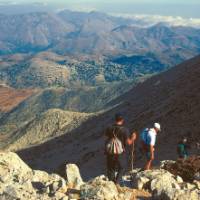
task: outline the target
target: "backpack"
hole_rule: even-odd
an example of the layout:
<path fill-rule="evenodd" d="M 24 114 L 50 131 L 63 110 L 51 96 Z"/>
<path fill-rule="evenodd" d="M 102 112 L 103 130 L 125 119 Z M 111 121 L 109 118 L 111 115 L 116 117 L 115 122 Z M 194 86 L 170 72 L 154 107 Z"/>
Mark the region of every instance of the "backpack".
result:
<path fill-rule="evenodd" d="M 112 134 L 113 134 L 113 138 L 112 138 L 107 142 L 106 147 L 106 152 L 109 154 L 114 155 L 118 155 L 123 153 L 124 152 L 124 148 L 122 143 L 120 139 L 117 138 L 116 133 L 116 128 L 114 128 Z"/>
<path fill-rule="evenodd" d="M 141 148 L 143 152 L 145 152 L 149 151 L 149 140 L 148 136 L 149 128 L 145 128 L 141 134 Z"/>
<path fill-rule="evenodd" d="M 177 147 L 177 152 L 180 157 L 184 156 L 186 153 L 185 149 L 185 145 L 181 143 L 179 143 Z"/>

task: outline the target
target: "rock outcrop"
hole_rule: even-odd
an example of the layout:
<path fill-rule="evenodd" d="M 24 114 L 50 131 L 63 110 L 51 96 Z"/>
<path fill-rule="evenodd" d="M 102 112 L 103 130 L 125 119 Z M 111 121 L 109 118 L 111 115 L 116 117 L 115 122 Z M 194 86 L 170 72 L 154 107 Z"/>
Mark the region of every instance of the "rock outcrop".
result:
<path fill-rule="evenodd" d="M 184 182 L 181 177 L 175 176 L 169 172 L 163 169 L 140 171 L 136 170 L 131 172 L 129 176 L 133 184 L 132 187 L 127 187 L 124 181 L 123 186 L 117 185 L 110 181 L 103 175 L 97 177 L 92 179 L 87 182 L 83 181 L 78 168 L 75 164 L 67 164 L 64 178 L 56 174 L 49 174 L 45 171 L 35 170 L 32 169 L 20 159 L 17 154 L 10 152 L 0 152 L 0 200 L 14 200 L 18 199 L 23 200 L 66 200 L 70 199 L 92 200 L 130 200 L 149 199 L 168 200 L 200 200 L 200 181 L 196 180 L 192 183 Z"/>
<path fill-rule="evenodd" d="M 79 171 L 79 168 L 74 164 L 68 164 L 66 167 L 66 176 L 68 185 L 72 185 L 70 186 L 76 189 L 80 189 L 80 186 L 83 185 L 83 181 Z"/>
<path fill-rule="evenodd" d="M 43 171 L 33 170 L 21 160 L 17 154 L 10 152 L 0 152 L 0 200 L 17 200 L 15 199 L 25 200 L 29 199 L 30 200 L 57 200 L 80 199 L 92 199 L 99 200 L 103 199 L 110 200 L 116 199 L 117 200 L 130 199 L 132 195 L 133 191 L 126 189 L 123 190 L 118 187 L 112 182 L 107 180 L 107 178 L 103 176 L 96 177 L 88 182 L 83 182 L 79 170 L 77 166 L 73 164 L 66 164 L 66 176 L 67 180 L 56 174 L 49 174 Z"/>
<path fill-rule="evenodd" d="M 66 199 L 66 195 L 65 193 L 67 189 L 67 185 L 65 180 L 61 177 L 55 174 L 49 174 L 43 171 L 33 170 L 28 166 L 14 153 L 9 152 L 7 153 L 0 153 L 0 199 L 11 200 L 17 199 L 24 200 L 37 200 L 35 199 L 41 200 L 56 199 L 54 200 L 61 199 Z"/>
<path fill-rule="evenodd" d="M 184 199 L 191 200 L 199 200 L 200 198 L 200 192 L 199 187 L 200 181 L 195 180 L 193 183 L 184 182 L 182 178 L 183 177 L 178 176 L 177 174 L 175 175 L 166 170 L 162 169 L 157 169 L 155 170 L 150 170 L 139 172 L 141 171 L 136 170 L 131 173 L 132 178 L 133 182 L 133 187 L 140 189 L 145 189 L 151 192 L 153 197 L 153 199 L 172 200 L 180 200 Z M 177 162 L 175 162 L 169 161 L 164 164 L 168 163 L 173 164 Z"/>
<path fill-rule="evenodd" d="M 200 180 L 200 156 L 193 156 L 186 159 L 180 159 L 175 162 L 165 162 L 162 167 L 163 168 L 171 172 L 172 174 L 181 176 L 185 181 L 189 181 L 191 182 L 194 180 Z"/>
<path fill-rule="evenodd" d="M 27 148 L 31 146 L 31 145 L 35 145 L 41 143 L 69 132 L 75 129 L 81 125 L 81 124 L 92 116 L 92 114 L 82 113 L 69 111 L 65 111 L 60 109 L 50 109 L 48 110 L 37 117 L 22 128 L 15 132 L 16 136 L 13 136 L 10 143 L 12 143 L 6 148 L 11 151 L 15 151 L 20 149 L 23 148 Z"/>

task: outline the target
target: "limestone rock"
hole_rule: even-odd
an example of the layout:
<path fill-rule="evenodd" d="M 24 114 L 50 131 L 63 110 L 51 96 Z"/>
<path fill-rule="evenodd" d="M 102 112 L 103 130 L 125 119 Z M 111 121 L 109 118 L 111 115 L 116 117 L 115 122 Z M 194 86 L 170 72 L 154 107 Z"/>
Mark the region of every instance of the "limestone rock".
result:
<path fill-rule="evenodd" d="M 33 170 L 29 167 L 14 153 L 5 152 L 0 154 L 0 200 L 66 200 L 70 199 L 99 200 L 127 200 L 139 197 L 141 196 L 136 192 L 145 190 L 142 189 L 148 189 L 152 194 L 153 200 L 200 200 L 200 182 L 196 180 L 192 183 L 184 182 L 181 177 L 175 176 L 167 171 L 162 169 L 144 171 L 140 172 L 136 170 L 125 176 L 126 178 L 131 180 L 132 176 L 135 184 L 140 190 L 136 190 L 135 194 L 132 189 L 128 187 L 124 187 L 116 186 L 113 182 L 108 180 L 104 175 L 95 178 L 86 183 L 83 182 L 78 167 L 73 164 L 66 165 L 66 174 L 67 180 L 56 174 L 49 174 L 43 171 Z"/>
<path fill-rule="evenodd" d="M 119 199 L 118 195 L 119 195 L 116 185 L 111 181 L 109 181 L 103 176 L 99 176 L 85 184 L 81 186 L 81 199 L 100 200 L 108 200 Z"/>
<path fill-rule="evenodd" d="M 196 181 L 196 179 L 193 183 L 195 184 L 198 190 L 200 190 L 200 181 Z"/>
<path fill-rule="evenodd" d="M 179 183 L 179 184 L 183 183 L 183 179 L 179 176 L 177 176 L 176 179 L 177 183 Z"/>
<path fill-rule="evenodd" d="M 176 163 L 176 161 L 170 160 L 164 160 L 160 162 L 160 168 L 162 169 L 166 168 L 164 167 L 169 164 L 172 165 Z"/>
<path fill-rule="evenodd" d="M 79 169 L 75 164 L 67 164 L 66 167 L 66 173 L 67 183 L 69 187 L 77 189 L 80 189 L 80 186 L 84 183 L 80 174 Z"/>
<path fill-rule="evenodd" d="M 30 175 L 31 177 L 32 171 L 32 169 L 21 160 L 17 154 L 11 152 L 5 153 L 6 152 L 1 152 L 0 155 L 0 180 L 5 183 L 14 179 L 17 182 L 23 181 L 22 178 L 23 176 L 23 179 L 28 179 Z"/>
<path fill-rule="evenodd" d="M 21 160 L 17 154 L 9 152 L 2 152 L 0 155 L 0 200 L 18 200 L 16 199 L 24 200 L 59 200 L 68 196 L 65 195 L 66 189 L 66 182 L 63 178 L 58 175 L 54 174 L 49 174 L 45 172 L 37 170 L 33 170 L 29 167 Z M 51 193 L 54 196 L 50 196 Z"/>
<path fill-rule="evenodd" d="M 156 197 L 162 196 L 163 193 L 167 193 L 169 198 L 172 199 L 174 195 L 175 190 L 180 189 L 179 185 L 172 179 L 169 178 L 167 181 L 167 177 L 163 177 L 163 178 L 160 177 L 151 181 L 151 191 L 153 192 L 153 196 Z"/>
<path fill-rule="evenodd" d="M 174 178 L 168 175 L 170 174 L 167 173 L 161 176 L 159 176 L 155 179 L 151 181 L 151 191 L 158 190 L 156 191 L 161 191 L 165 189 L 169 189 L 173 188 L 176 189 L 180 189 L 180 187 Z"/>
<path fill-rule="evenodd" d="M 38 170 L 33 170 L 33 179 L 31 179 L 35 182 L 40 182 L 44 183 L 48 182 L 50 178 L 49 179 L 49 174 L 46 172 Z"/>
<path fill-rule="evenodd" d="M 188 190 L 192 190 L 196 188 L 196 185 L 194 184 L 186 183 L 186 189 Z"/>
<path fill-rule="evenodd" d="M 152 190 L 157 189 L 154 187 L 158 187 L 162 185 L 162 181 L 163 182 L 169 187 L 175 188 L 179 188 L 178 184 L 171 173 L 170 173 L 165 170 L 161 170 L 163 169 L 159 170 L 148 170 L 140 172 L 137 173 L 133 179 L 134 184 L 133 184 L 136 188 L 141 189 L 148 189 L 154 191 Z M 151 182 L 153 181 L 153 183 Z M 152 183 L 152 186 L 151 184 Z M 159 186 L 156 186 L 157 185 Z"/>
<path fill-rule="evenodd" d="M 61 180 L 53 182 L 49 187 L 50 189 L 50 193 L 56 193 L 58 191 L 66 192 L 67 190 L 67 188 L 66 183 L 64 179 L 61 179 Z"/>
<path fill-rule="evenodd" d="M 150 181 L 151 180 L 145 177 L 139 177 L 137 180 L 136 184 L 136 188 L 138 188 L 140 190 L 147 188 L 149 186 L 147 186 Z"/>

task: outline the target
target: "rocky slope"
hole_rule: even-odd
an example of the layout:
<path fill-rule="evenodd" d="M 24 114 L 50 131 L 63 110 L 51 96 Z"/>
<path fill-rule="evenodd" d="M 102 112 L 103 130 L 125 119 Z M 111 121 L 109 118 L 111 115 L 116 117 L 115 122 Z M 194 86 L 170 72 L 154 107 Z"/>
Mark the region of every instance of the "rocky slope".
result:
<path fill-rule="evenodd" d="M 49 174 L 44 171 L 34 170 L 24 163 L 16 154 L 9 152 L 0 152 L 0 198 L 3 200 L 12 200 L 16 199 L 25 200 L 29 199 L 48 200 L 70 200 L 74 199 L 95 200 L 131 200 L 148 199 L 185 200 L 200 200 L 200 176 L 191 183 L 184 182 L 180 176 L 175 176 L 167 171 L 162 169 L 143 171 L 145 172 L 139 172 L 135 170 L 123 177 L 123 185 L 116 185 L 110 181 L 103 175 L 90 179 L 87 183 L 83 180 L 80 174 L 79 169 L 75 164 L 65 164 L 64 176 L 62 177 L 56 174 Z"/>
<path fill-rule="evenodd" d="M 136 128 L 140 131 L 145 127 L 150 127 L 155 120 L 162 124 L 162 133 L 158 135 L 158 142 L 156 146 L 156 160 L 173 159 L 177 158 L 176 149 L 177 143 L 181 136 L 187 135 L 193 147 L 191 153 L 199 154 L 199 150 L 195 149 L 194 145 L 199 139 L 199 115 L 200 111 L 199 96 L 200 86 L 199 82 L 200 70 L 200 57 L 198 56 L 166 72 L 151 78 L 137 86 L 123 96 L 112 102 L 112 105 L 116 105 L 114 108 L 85 122 L 82 126 L 71 132 L 72 134 L 64 136 L 48 142 L 36 147 L 21 151 L 20 154 L 25 160 L 33 166 L 52 171 L 59 167 L 64 161 L 78 163 L 81 167 L 84 176 L 89 177 L 101 174 L 104 170 L 105 162 L 103 154 L 104 139 L 102 132 L 107 125 L 113 122 L 113 117 L 116 112 L 121 112 L 126 118 L 127 125 L 131 130 Z M 144 161 L 138 159 L 139 165 L 143 164 Z M 39 156 L 33 156 L 38 154 L 42 152 Z M 55 155 L 60 155 L 59 158 Z"/>
<path fill-rule="evenodd" d="M 12 150 L 18 150 L 23 148 L 27 148 L 33 145 L 40 144 L 48 140 L 59 136 L 67 133 L 81 125 L 81 124 L 89 118 L 92 117 L 92 114 L 80 113 L 60 110 L 58 109 L 50 109 L 40 115 L 39 115 L 33 120 L 29 122 L 25 125 L 17 130 L 14 135 L 11 135 L 10 138 L 5 141 L 4 145 L 8 145 L 7 149 Z"/>
<path fill-rule="evenodd" d="M 10 152 L 6 153 L 1 152 L 0 163 L 0 180 L 1 178 L 0 187 L 0 198 L 3 200 L 11 200 L 18 199 L 25 200 L 29 199 L 34 200 L 36 199 L 47 200 L 53 199 L 51 200 L 86 199 L 95 199 L 101 200 L 105 199 L 110 200 L 117 199 L 115 200 L 133 199 L 135 195 L 134 195 L 132 190 L 127 188 L 123 189 L 119 187 L 116 187 L 114 183 L 107 180 L 106 176 L 100 176 L 93 179 L 89 182 L 84 182 L 81 177 L 77 166 L 72 164 L 66 165 L 65 174 L 64 178 L 56 174 L 49 174 L 43 171 L 33 170 L 28 166 L 15 154 Z M 151 195 L 147 192 L 143 192 L 143 197 Z M 137 193 L 142 195 L 142 191 Z"/>

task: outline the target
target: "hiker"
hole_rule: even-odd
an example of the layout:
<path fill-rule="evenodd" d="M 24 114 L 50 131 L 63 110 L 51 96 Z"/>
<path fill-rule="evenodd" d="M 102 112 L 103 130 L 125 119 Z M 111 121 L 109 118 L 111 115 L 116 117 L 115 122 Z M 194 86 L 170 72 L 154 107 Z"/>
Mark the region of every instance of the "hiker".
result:
<path fill-rule="evenodd" d="M 187 158 L 189 154 L 188 153 L 188 149 L 190 148 L 190 144 L 189 146 L 188 141 L 186 137 L 183 137 L 178 143 L 177 149 L 178 157 L 182 159 L 186 159 Z"/>
<path fill-rule="evenodd" d="M 106 137 L 105 150 L 107 165 L 107 175 L 109 179 L 110 180 L 116 183 L 118 183 L 126 167 L 126 159 L 125 150 L 127 143 L 127 139 L 129 135 L 129 131 L 124 125 L 125 121 L 121 114 L 116 114 L 115 117 L 115 123 L 111 126 L 106 129 L 105 134 Z"/>
<path fill-rule="evenodd" d="M 142 149 L 143 153 L 145 153 L 147 160 L 146 164 L 145 165 L 144 170 L 148 170 L 151 169 L 152 163 L 154 159 L 155 146 L 157 134 L 161 131 L 161 127 L 159 123 L 154 123 L 154 124 L 153 128 L 147 128 L 143 131 L 141 135 L 142 145 Z"/>

